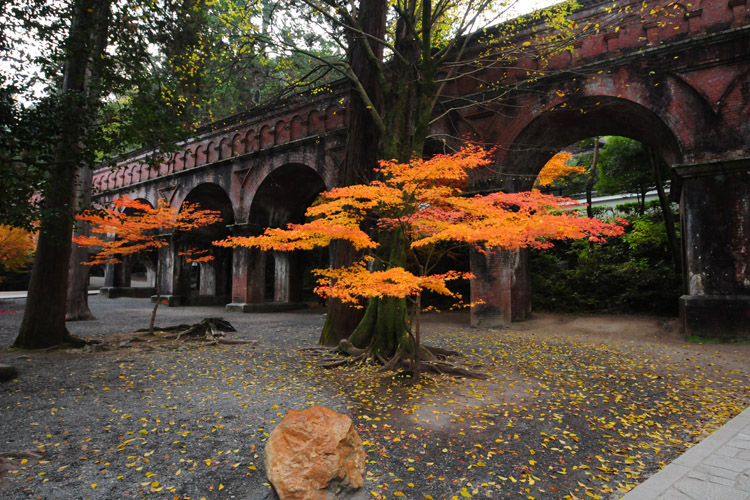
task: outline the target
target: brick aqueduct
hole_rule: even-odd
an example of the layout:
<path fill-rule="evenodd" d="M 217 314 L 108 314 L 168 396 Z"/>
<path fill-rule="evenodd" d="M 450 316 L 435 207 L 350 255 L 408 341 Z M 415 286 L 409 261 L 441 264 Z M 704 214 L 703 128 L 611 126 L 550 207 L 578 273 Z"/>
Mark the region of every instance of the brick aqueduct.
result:
<path fill-rule="evenodd" d="M 658 18 L 649 13 L 656 5 L 618 3 L 618 9 L 608 11 L 612 1 L 588 0 L 573 16 L 577 23 L 603 27 L 550 60 L 541 78 L 508 96 L 493 98 L 492 92 L 476 82 L 519 78 L 513 71 L 494 76 L 491 62 L 486 65 L 484 78 L 458 79 L 446 94 L 446 109 L 452 100 L 460 104 L 435 121 L 432 131 L 435 145 L 456 137 L 468 137 L 499 147 L 496 165 L 476 180 L 506 190 L 527 189 L 544 163 L 557 151 L 580 139 L 603 135 L 629 136 L 653 147 L 673 168 L 673 192 L 680 200 L 685 284 L 685 294 L 681 299 L 681 319 L 687 334 L 750 337 L 750 7 L 747 0 L 694 0 L 690 3 L 656 1 L 668 14 Z M 320 190 L 336 186 L 346 137 L 348 89 L 343 83 L 325 92 L 294 97 L 280 106 L 255 109 L 204 128 L 157 169 L 143 163 L 148 152 L 137 152 L 123 159 L 118 169 L 101 168 L 94 173 L 95 198 L 102 203 L 122 193 L 154 204 L 162 196 L 178 207 L 187 200 L 222 212 L 226 224 L 220 229 L 190 236 L 204 244 L 229 234 L 245 234 L 299 220 Z M 303 258 L 295 254 L 271 254 L 245 249 L 215 250 L 216 260 L 191 271 L 176 254 L 185 243 L 178 240 L 163 250 L 163 288 L 171 303 L 214 302 L 242 311 L 289 307 L 301 300 Z M 500 253 L 488 259 L 472 257 L 472 269 L 478 277 L 472 285 L 473 300 L 483 298 L 486 304 L 472 316 L 475 324 L 497 325 L 502 311 L 509 311 L 512 296 L 514 319 L 522 319 L 528 311 L 528 274 L 520 260 Z M 130 291 L 129 266 L 108 267 L 105 282 L 111 295 Z M 519 68 L 538 69 L 539 61 L 531 57 L 517 62 Z M 460 106 L 481 94 L 483 106 Z M 529 31 L 517 36 L 520 45 Z"/>

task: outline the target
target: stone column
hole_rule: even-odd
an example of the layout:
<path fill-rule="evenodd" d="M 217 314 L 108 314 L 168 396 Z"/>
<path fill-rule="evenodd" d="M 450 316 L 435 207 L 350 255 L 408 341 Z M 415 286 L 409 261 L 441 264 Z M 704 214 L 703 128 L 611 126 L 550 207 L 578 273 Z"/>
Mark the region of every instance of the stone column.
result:
<path fill-rule="evenodd" d="M 216 265 L 215 261 L 210 261 L 208 262 L 199 262 L 200 269 L 199 280 L 199 295 L 204 296 L 216 296 Z"/>
<path fill-rule="evenodd" d="M 170 244 L 158 249 L 158 258 L 160 262 L 160 288 L 161 302 L 169 306 L 175 306 L 182 305 L 189 292 L 189 274 L 187 277 L 187 290 L 185 290 L 186 279 L 185 272 L 189 272 L 189 268 L 184 265 L 185 258 L 178 256 L 180 242 L 175 242 L 173 239 Z M 172 238 L 172 235 L 163 235 L 164 238 Z M 151 300 L 156 300 L 154 295 Z"/>
<path fill-rule="evenodd" d="M 264 303 L 265 283 L 266 252 L 256 249 L 250 249 L 243 247 L 235 247 L 232 251 L 233 270 L 232 275 L 232 302 L 226 306 L 228 310 L 246 312 L 253 309 L 252 304 L 260 304 Z"/>
<path fill-rule="evenodd" d="M 680 298 L 680 316 L 685 335 L 729 339 L 750 339 L 750 157 L 709 163 L 680 165 L 673 167 L 682 184 L 680 195 L 681 228 L 683 247 L 683 276 L 686 294 Z"/>
<path fill-rule="evenodd" d="M 290 255 L 286 252 L 273 252 L 274 264 L 274 302 L 285 303 L 290 302 L 291 292 L 290 282 L 292 272 L 290 262 Z"/>
<path fill-rule="evenodd" d="M 470 281 L 471 302 L 480 301 L 484 302 L 471 308 L 471 326 L 491 328 L 509 327 L 512 321 L 520 321 L 526 319 L 531 310 L 530 295 L 530 289 L 527 263 L 528 259 L 528 250 L 512 251 L 501 250 L 484 253 L 472 249 L 470 253 L 471 272 L 476 276 Z"/>
<path fill-rule="evenodd" d="M 105 268 L 104 287 L 110 288 L 113 287 L 120 286 L 121 279 L 121 275 L 122 263 L 106 263 Z"/>

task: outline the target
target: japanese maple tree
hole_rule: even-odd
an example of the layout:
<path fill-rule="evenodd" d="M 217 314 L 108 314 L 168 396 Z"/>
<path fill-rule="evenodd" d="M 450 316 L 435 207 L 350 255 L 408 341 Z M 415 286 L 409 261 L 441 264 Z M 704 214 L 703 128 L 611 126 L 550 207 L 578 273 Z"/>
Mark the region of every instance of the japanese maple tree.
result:
<path fill-rule="evenodd" d="M 34 234 L 24 229 L 4 224 L 0 224 L 0 271 L 7 272 L 18 272 L 22 270 L 33 261 L 34 250 L 36 245 L 36 239 Z M 0 282 L 5 278 L 0 275 Z"/>
<path fill-rule="evenodd" d="M 571 164 L 572 156 L 570 152 L 563 151 L 556 154 L 547 162 L 539 173 L 534 187 L 543 187 L 552 185 L 557 181 L 563 181 L 570 176 L 582 174 L 586 172 L 586 167 L 578 165 Z"/>
<path fill-rule="evenodd" d="M 140 253 L 147 259 L 152 259 L 150 252 L 171 244 L 171 240 L 167 235 L 177 231 L 186 232 L 197 228 L 211 225 L 221 220 L 221 212 L 210 210 L 201 210 L 198 205 L 185 203 L 179 209 L 172 207 L 165 199 L 160 199 L 157 207 L 152 207 L 145 203 L 124 196 L 114 199 L 111 207 L 101 210 L 90 210 L 75 217 L 90 224 L 92 236 L 80 236 L 73 239 L 80 246 L 100 248 L 85 265 L 92 265 L 122 262 L 123 257 Z M 161 300 L 160 276 L 161 272 L 160 260 L 157 256 L 152 262 L 156 270 L 156 299 L 149 325 L 149 333 L 153 333 L 156 314 Z M 190 250 L 182 254 L 191 262 L 205 262 L 214 258 L 205 251 Z"/>
<path fill-rule="evenodd" d="M 446 286 L 449 280 L 472 277 L 470 273 L 452 271 L 441 274 L 432 274 L 443 243 L 474 245 L 479 251 L 512 250 L 528 247 L 543 248 L 552 246 L 554 240 L 585 238 L 595 240 L 622 233 L 622 226 L 580 216 L 574 209 L 575 201 L 542 194 L 536 191 L 519 193 L 497 193 L 468 197 L 462 192 L 468 185 L 468 170 L 490 163 L 491 153 L 476 147 L 467 147 L 451 155 L 439 155 L 427 160 L 415 159 L 407 163 L 380 161 L 379 179 L 366 184 L 337 188 L 322 194 L 320 201 L 307 210 L 309 222 L 268 229 L 261 236 L 233 237 L 214 243 L 221 246 L 242 246 L 279 251 L 306 250 L 327 245 L 335 240 L 346 240 L 356 248 L 372 251 L 365 259 L 343 268 L 318 270 L 319 281 L 316 293 L 362 306 L 364 299 L 370 299 L 364 317 L 345 343 L 349 353 L 378 360 L 394 368 L 400 365 L 415 371 L 425 367 L 436 369 L 429 349 L 420 348 L 419 329 L 420 298 L 422 291 L 427 290 L 461 299 Z M 413 298 L 416 306 L 410 315 L 405 302 L 407 298 Z M 414 264 L 410 270 L 406 268 L 409 261 Z M 377 231 L 367 230 L 375 224 Z"/>

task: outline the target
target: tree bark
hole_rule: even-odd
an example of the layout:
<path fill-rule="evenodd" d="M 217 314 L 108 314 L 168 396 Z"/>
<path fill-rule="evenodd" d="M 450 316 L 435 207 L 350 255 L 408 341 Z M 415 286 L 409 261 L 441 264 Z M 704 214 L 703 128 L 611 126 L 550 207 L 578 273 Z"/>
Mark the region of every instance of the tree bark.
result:
<path fill-rule="evenodd" d="M 592 219 L 593 215 L 592 196 L 594 186 L 597 182 L 598 174 L 597 166 L 599 153 L 599 137 L 595 137 L 593 157 L 592 162 L 586 186 L 587 216 Z"/>
<path fill-rule="evenodd" d="M 100 59 L 106 48 L 110 13 L 109 2 L 99 2 L 97 10 L 92 12 L 94 25 L 91 29 L 88 36 L 90 40 L 87 52 L 90 56 L 86 69 L 84 86 L 82 90 L 85 100 L 85 113 L 90 114 L 95 113 L 101 92 L 101 81 L 102 73 L 100 65 L 94 64 L 94 60 Z M 89 267 L 81 263 L 88 260 L 89 250 L 73 243 L 72 248 L 67 291 L 66 316 L 67 321 L 96 319 L 89 309 L 88 303 Z M 91 204 L 92 191 L 93 166 L 82 160 L 78 166 L 74 182 L 75 196 L 75 206 L 77 210 L 89 208 Z M 87 224 L 78 221 L 75 227 L 78 235 L 89 235 L 90 231 Z"/>
<path fill-rule="evenodd" d="M 407 310 L 406 299 L 391 297 L 369 299 L 363 318 L 349 338 L 350 342 L 357 348 L 370 348 L 370 355 L 377 359 L 390 359 L 401 349 L 408 346 L 409 325 L 407 317 Z M 397 267 L 405 267 L 407 256 L 407 241 L 403 233 L 399 230 L 382 233 L 379 248 L 384 253 L 379 260 L 381 269 Z"/>
<path fill-rule="evenodd" d="M 89 320 L 96 320 L 88 305 L 88 292 L 90 267 L 82 264 L 89 259 L 89 250 L 73 242 L 72 247 L 68 280 L 66 310 L 66 321 Z M 82 166 L 79 170 L 76 179 L 77 205 L 78 209 L 87 208 L 91 203 L 92 171 L 88 166 Z M 89 225 L 81 221 L 77 221 L 75 225 L 77 235 L 90 235 Z"/>
<path fill-rule="evenodd" d="M 654 177 L 654 180 L 662 213 L 671 254 L 673 266 L 676 272 L 681 273 L 682 269 L 681 258 L 681 247 L 676 234 L 675 227 L 675 221 L 671 209 L 670 204 L 665 192 L 659 164 L 661 160 L 656 153 L 651 147 L 647 147 L 647 151 L 649 160 Z"/>
<path fill-rule="evenodd" d="M 360 93 L 354 88 L 350 93 L 348 130 L 344 161 L 339 182 L 343 186 L 367 182 L 373 179 L 375 168 L 380 157 L 380 133 Z M 381 45 L 360 36 L 351 45 L 350 64 L 353 72 L 367 93 L 371 103 L 379 109 L 382 108 L 382 92 L 377 82 L 376 71 L 368 57 L 363 44 L 369 44 L 376 57 L 382 59 L 383 50 Z M 338 345 L 339 341 L 349 336 L 363 317 L 362 310 L 351 307 L 336 299 L 329 299 L 326 320 L 318 342 L 322 345 Z M 359 18 L 363 32 L 369 34 L 375 39 L 383 39 L 385 27 L 386 2 L 382 0 L 368 0 L 362 2 Z M 347 242 L 340 241 L 334 248 L 333 268 L 346 267 L 362 256 Z"/>
<path fill-rule="evenodd" d="M 103 21 L 110 18 L 110 3 L 97 0 L 78 0 L 74 5 L 74 17 L 66 43 L 66 61 L 60 97 L 64 117 L 60 122 L 61 133 L 50 174 L 44 190 L 44 209 L 40 224 L 40 231 L 22 324 L 14 345 L 23 348 L 44 348 L 75 340 L 69 333 L 65 324 L 66 302 L 75 198 L 75 174 L 87 154 L 82 145 L 87 131 L 87 122 L 93 119 L 96 110 L 91 108 L 88 93 L 89 76 L 93 66 L 101 61 L 100 54 L 95 53 L 98 30 L 107 30 L 108 24 Z"/>

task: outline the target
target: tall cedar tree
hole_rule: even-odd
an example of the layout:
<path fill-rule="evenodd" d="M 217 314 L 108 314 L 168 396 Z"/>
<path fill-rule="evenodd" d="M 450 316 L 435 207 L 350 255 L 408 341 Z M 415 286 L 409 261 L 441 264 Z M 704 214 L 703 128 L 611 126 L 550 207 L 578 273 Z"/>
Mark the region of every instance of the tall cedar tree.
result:
<path fill-rule="evenodd" d="M 98 92 L 92 85 L 91 76 L 97 73 L 97 62 L 102 59 L 111 13 L 109 1 L 77 0 L 74 4 L 74 15 L 64 49 L 65 67 L 60 93 L 61 131 L 43 193 L 45 209 L 40 220 L 38 243 L 22 323 L 14 346 L 26 348 L 43 348 L 68 342 L 81 343 L 70 335 L 65 325 L 67 288 L 75 199 L 75 180 L 79 167 L 86 164 L 87 152 L 83 145 L 96 116 L 99 99 Z"/>

